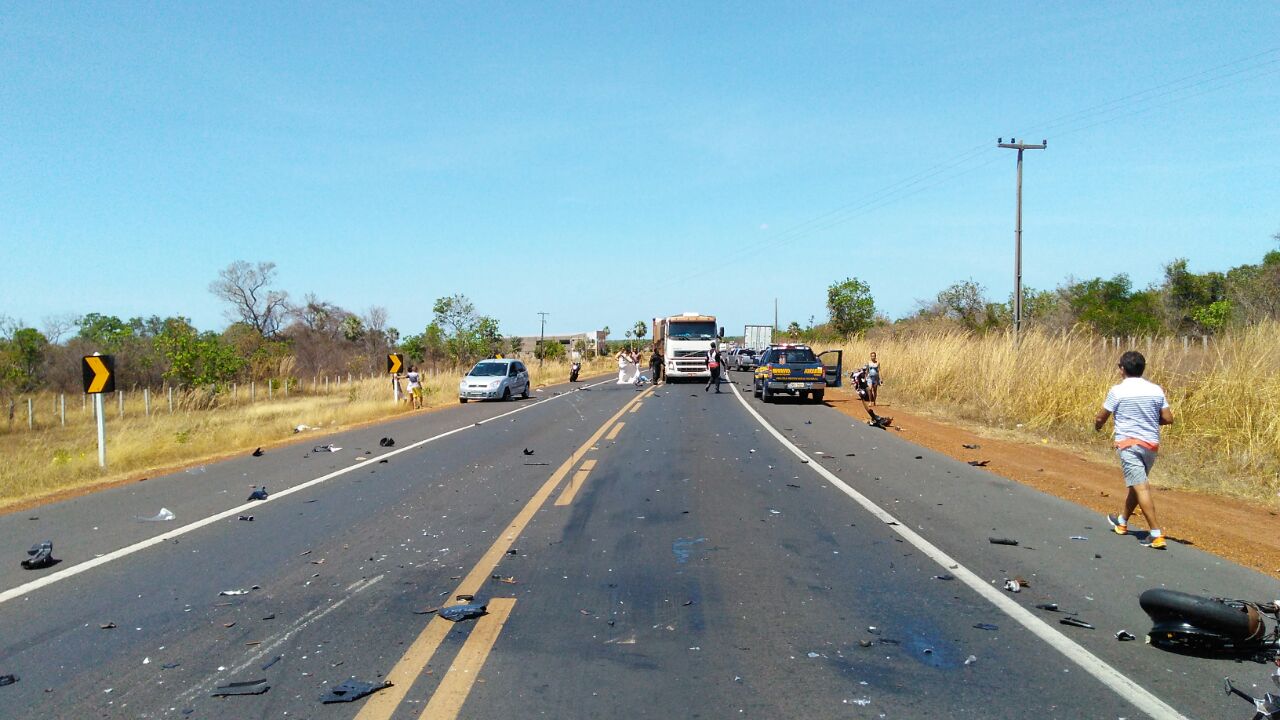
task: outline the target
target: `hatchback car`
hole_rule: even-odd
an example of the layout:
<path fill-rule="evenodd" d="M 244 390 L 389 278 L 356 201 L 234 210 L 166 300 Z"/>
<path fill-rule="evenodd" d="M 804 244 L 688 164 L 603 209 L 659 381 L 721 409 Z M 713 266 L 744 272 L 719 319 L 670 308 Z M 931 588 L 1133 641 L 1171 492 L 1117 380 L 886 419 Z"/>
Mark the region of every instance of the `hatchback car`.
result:
<path fill-rule="evenodd" d="M 517 393 L 528 399 L 530 392 L 530 382 L 528 370 L 521 361 L 508 359 L 487 359 L 477 363 L 459 383 L 459 403 L 465 403 L 471 399 L 479 400 L 492 399 L 510 400 Z"/>

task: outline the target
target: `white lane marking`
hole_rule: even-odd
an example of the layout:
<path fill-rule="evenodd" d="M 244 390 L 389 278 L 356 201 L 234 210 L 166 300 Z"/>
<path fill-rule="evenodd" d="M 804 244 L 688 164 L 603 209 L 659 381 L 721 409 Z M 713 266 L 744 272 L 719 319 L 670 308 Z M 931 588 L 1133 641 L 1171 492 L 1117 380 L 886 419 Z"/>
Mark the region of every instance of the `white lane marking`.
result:
<path fill-rule="evenodd" d="M 385 577 L 383 573 L 372 578 L 359 580 L 348 587 L 346 596 L 330 605 L 314 608 L 303 615 L 286 631 L 257 647 L 238 665 L 225 671 L 215 673 L 190 688 L 175 698 L 172 704 L 178 706 L 185 705 L 187 700 L 211 691 L 220 677 L 237 677 L 250 668 L 302 630 L 336 610 L 359 593 L 375 584 Z"/>
<path fill-rule="evenodd" d="M 376 456 L 371 456 L 366 460 L 311 480 L 271 494 L 266 500 L 250 502 L 225 510 L 175 529 L 135 543 L 4 591 L 0 593 L 1 604 L 127 556 L 209 525 L 254 509 L 382 460 L 476 427 L 475 422 Z M 571 392 L 538 401 L 478 422 L 489 423 L 541 405 L 552 400 L 568 397 L 583 388 L 576 388 Z M 588 388 L 610 383 L 607 380 L 583 387 Z"/>
<path fill-rule="evenodd" d="M 895 518 L 889 513 L 825 468 L 782 435 L 751 406 L 734 385 L 730 387 L 743 406 L 773 437 L 831 484 L 839 489 L 915 547 L 1000 610 L 1143 712 L 1158 720 L 1187 720 L 1183 715 L 1129 678 L 1033 614 Z"/>

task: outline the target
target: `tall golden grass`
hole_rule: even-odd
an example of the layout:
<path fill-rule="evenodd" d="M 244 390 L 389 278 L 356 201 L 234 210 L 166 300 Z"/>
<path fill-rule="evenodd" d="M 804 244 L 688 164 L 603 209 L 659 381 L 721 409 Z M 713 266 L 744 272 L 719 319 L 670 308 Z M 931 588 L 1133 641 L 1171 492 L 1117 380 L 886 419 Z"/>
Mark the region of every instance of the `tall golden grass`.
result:
<path fill-rule="evenodd" d="M 413 413 L 406 403 L 393 403 L 389 379 L 385 376 L 293 391 L 287 399 L 278 387 L 270 400 L 261 388 L 251 404 L 243 387 L 234 403 L 225 393 L 212 401 L 207 395 L 187 394 L 180 397 L 169 414 L 167 396 L 153 397 L 151 417 L 145 416 L 140 392 L 127 394 L 124 419 L 119 418 L 117 404 L 107 398 L 104 414 L 107 422 L 107 471 L 98 468 L 95 423 L 92 411 L 84 412 L 79 398 L 68 398 L 66 427 L 61 426 L 54 395 L 46 394 L 35 398 L 37 429 L 27 430 L 25 398 L 20 401 L 13 426 L 0 434 L 0 508 L 66 490 L 112 482 L 170 468 L 200 463 L 225 454 L 239 453 L 294 437 L 295 426 L 308 425 L 313 436 L 363 422 Z M 424 406 L 430 408 L 456 404 L 460 369 L 448 369 L 424 378 Z M 540 369 L 535 362 L 530 366 L 532 385 L 539 387 L 564 382 L 568 376 L 567 362 L 549 362 Z M 617 369 L 612 359 L 604 358 L 584 363 L 583 377 Z"/>
<path fill-rule="evenodd" d="M 846 368 L 866 364 L 870 351 L 877 351 L 887 386 L 882 388 L 881 400 L 1027 435 L 1038 442 L 1047 438 L 1100 457 L 1110 452 L 1110 433 L 1094 433 L 1092 421 L 1109 387 L 1119 381 L 1118 358 L 1124 350 L 1137 349 L 1147 357 L 1146 377 L 1164 388 L 1177 422 L 1163 434 L 1159 461 L 1153 477 L 1158 484 L 1255 500 L 1275 505 L 1280 488 L 1280 323 L 1271 322 L 1239 330 L 1211 340 L 1207 347 L 1177 338 L 1139 338 L 1118 347 L 1104 339 L 1084 332 L 1062 334 L 1026 333 L 1017 348 L 1008 334 L 977 335 L 943 330 L 910 336 L 883 334 L 851 341 L 844 346 Z"/>

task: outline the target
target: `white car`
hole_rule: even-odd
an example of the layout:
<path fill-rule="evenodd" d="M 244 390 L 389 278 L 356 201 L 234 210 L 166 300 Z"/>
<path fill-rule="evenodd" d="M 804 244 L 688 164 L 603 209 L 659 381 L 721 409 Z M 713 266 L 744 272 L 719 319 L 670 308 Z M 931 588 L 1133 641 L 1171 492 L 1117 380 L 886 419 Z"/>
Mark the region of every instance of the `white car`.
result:
<path fill-rule="evenodd" d="M 517 393 L 527 399 L 531 391 L 529 373 L 521 361 L 509 359 L 487 359 L 477 363 L 459 383 L 459 403 L 465 403 L 471 399 L 479 400 L 492 399 L 509 400 Z"/>

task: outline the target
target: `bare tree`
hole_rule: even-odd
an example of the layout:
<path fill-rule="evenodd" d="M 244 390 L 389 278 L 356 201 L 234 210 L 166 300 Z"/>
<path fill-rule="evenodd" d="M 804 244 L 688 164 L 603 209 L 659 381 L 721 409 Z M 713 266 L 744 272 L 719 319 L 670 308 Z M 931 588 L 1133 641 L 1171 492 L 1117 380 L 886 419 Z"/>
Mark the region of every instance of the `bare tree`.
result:
<path fill-rule="evenodd" d="M 71 314 L 50 315 L 42 319 L 42 323 L 44 330 L 44 334 L 51 344 L 56 345 L 60 343 L 64 335 L 67 335 L 77 324 L 78 317 Z"/>
<path fill-rule="evenodd" d="M 288 293 L 269 288 L 274 279 L 276 263 L 270 262 L 260 262 L 254 265 L 241 260 L 232 263 L 219 272 L 219 279 L 210 284 L 209 291 L 231 305 L 226 316 L 233 321 L 243 322 L 256 330 L 265 337 L 273 338 L 277 336 L 288 309 Z"/>

